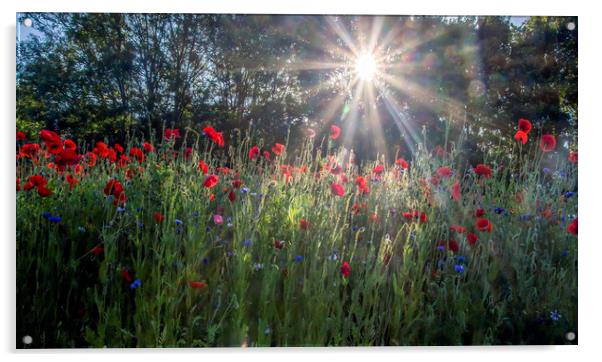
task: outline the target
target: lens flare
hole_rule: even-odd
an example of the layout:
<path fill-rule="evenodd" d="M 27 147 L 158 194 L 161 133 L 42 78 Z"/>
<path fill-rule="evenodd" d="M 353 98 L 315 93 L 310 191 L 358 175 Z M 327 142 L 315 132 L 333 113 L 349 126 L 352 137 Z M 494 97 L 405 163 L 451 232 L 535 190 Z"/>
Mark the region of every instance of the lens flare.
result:
<path fill-rule="evenodd" d="M 375 60 L 373 55 L 368 53 L 364 53 L 359 55 L 355 61 L 355 70 L 357 74 L 360 79 L 369 80 L 373 79 L 377 71 L 377 64 Z"/>

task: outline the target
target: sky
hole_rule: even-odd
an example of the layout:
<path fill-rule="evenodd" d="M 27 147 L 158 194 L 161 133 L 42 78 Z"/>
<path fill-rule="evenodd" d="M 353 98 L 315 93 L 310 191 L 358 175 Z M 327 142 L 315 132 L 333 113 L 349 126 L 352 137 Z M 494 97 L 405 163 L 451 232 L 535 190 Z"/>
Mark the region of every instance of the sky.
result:
<path fill-rule="evenodd" d="M 16 13 L 16 17 L 18 25 L 17 32 L 18 41 L 19 40 L 23 41 L 28 39 L 32 35 L 38 35 L 42 34 L 35 30 L 35 23 L 30 28 L 22 24 L 24 23 L 19 23 L 19 18 L 21 15 L 21 13 Z M 519 26 L 529 19 L 529 16 L 512 16 L 510 19 L 511 23 L 517 26 Z"/>

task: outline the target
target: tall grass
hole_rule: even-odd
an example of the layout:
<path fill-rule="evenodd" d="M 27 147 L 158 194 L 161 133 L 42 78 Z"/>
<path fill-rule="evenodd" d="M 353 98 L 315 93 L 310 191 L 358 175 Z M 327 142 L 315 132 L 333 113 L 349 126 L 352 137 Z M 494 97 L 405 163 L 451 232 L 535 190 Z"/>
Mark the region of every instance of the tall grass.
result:
<path fill-rule="evenodd" d="M 492 178 L 479 177 L 461 162 L 460 148 L 450 148 L 444 157 L 436 157 L 420 144 L 406 171 L 390 163 L 379 178 L 372 171 L 377 162 L 343 168 L 349 184 L 323 167 L 331 154 L 344 164 L 335 141 L 325 140 L 326 152 L 315 151 L 312 139 L 293 154 L 251 161 L 248 156 L 250 147 L 262 141 L 241 133 L 224 149 L 216 149 L 210 141 L 190 131 L 184 138 L 195 147 L 188 161 L 172 142 L 161 142 L 141 166 L 135 160 L 122 169 L 100 158 L 94 167 L 86 167 L 72 191 L 62 175 L 47 167 L 45 161 L 18 160 L 17 170 L 22 180 L 33 174 L 45 174 L 54 195 L 43 198 L 34 191 L 17 191 L 17 347 L 82 347 L 323 346 L 510 344 L 553 344 L 576 343 L 565 338 L 568 332 L 577 332 L 577 238 L 565 230 L 577 211 L 577 195 L 567 198 L 564 193 L 576 190 L 577 170 L 560 155 L 540 153 L 534 140 L 525 147 L 514 146 L 511 160 L 505 155 L 483 160 L 494 169 Z M 129 200 L 121 210 L 102 193 L 110 177 L 122 181 Z M 440 166 L 451 166 L 455 175 L 432 186 L 427 198 L 421 179 L 428 180 Z M 203 187 L 205 176 L 197 167 L 202 159 L 221 180 L 214 189 Z M 492 232 L 476 231 L 474 211 L 481 207 L 493 225 Z M 450 225 L 462 225 L 479 236 L 475 246 L 467 245 L 466 234 L 450 231 Z M 365 176 L 371 189 L 368 195 L 360 195 L 354 182 L 357 175 Z M 243 183 L 233 203 L 227 199 L 236 172 Z M 407 221 L 401 212 L 425 211 L 427 222 Z M 461 183 L 461 201 L 450 199 L 450 187 L 455 179 Z M 343 198 L 331 194 L 330 185 L 334 180 L 346 187 Z M 438 248 L 439 241 L 457 240 L 459 252 Z M 135 288 L 121 275 L 124 269 L 141 284 Z M 289 180 L 282 174 L 281 163 L 295 167 Z M 342 276 L 341 265 L 346 260 L 352 268 L 349 277 Z M 126 171 L 140 167 L 145 170 L 128 179 Z M 206 288 L 191 288 L 190 281 L 205 281 Z M 45 212 L 62 217 L 60 222 L 51 222 Z M 34 342 L 26 346 L 20 339 L 29 334 Z M 215 170 L 226 165 L 232 170 L 228 175 Z M 310 222 L 308 230 L 300 229 L 301 218 Z M 161 223 L 153 218 L 155 211 L 166 216 Z M 216 213 L 224 217 L 222 226 L 213 221 Z M 543 164 L 555 164 L 549 172 L 542 171 Z M 274 247 L 274 241 L 284 241 L 282 249 Z M 100 254 L 91 252 L 97 246 L 104 248 Z M 178 158 L 164 157 L 176 150 Z"/>

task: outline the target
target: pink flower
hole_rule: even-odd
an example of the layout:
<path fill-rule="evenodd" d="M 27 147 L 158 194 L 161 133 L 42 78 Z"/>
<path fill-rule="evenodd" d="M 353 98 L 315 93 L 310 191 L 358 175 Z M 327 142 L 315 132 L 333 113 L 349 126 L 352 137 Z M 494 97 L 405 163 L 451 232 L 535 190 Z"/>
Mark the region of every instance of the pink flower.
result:
<path fill-rule="evenodd" d="M 216 225 L 222 225 L 223 223 L 223 217 L 221 215 L 215 214 L 213 216 L 213 220 Z"/>

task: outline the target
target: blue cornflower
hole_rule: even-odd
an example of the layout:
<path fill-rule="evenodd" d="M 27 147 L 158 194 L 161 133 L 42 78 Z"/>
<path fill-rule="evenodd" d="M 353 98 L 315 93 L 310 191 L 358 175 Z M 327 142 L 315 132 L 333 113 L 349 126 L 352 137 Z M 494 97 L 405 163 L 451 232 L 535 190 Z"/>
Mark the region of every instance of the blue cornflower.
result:
<path fill-rule="evenodd" d="M 463 265 L 458 264 L 456 265 L 455 266 L 455 271 L 459 273 L 463 273 L 465 269 Z"/>
<path fill-rule="evenodd" d="M 553 321 L 557 321 L 563 316 L 556 310 L 550 312 L 550 317 Z"/>
<path fill-rule="evenodd" d="M 359 230 L 359 226 L 354 225 L 353 227 L 352 225 L 352 231 L 355 232 L 358 230 Z"/>
<path fill-rule="evenodd" d="M 338 258 L 337 254 L 338 253 L 334 252 L 327 258 L 332 261 L 336 261 Z"/>
<path fill-rule="evenodd" d="M 299 263 L 299 262 L 303 261 L 303 256 L 299 255 L 297 255 L 296 257 L 295 255 L 294 261 Z"/>
<path fill-rule="evenodd" d="M 198 217 L 199 216 L 199 212 L 197 211 L 193 211 L 192 216 L 194 217 Z"/>
<path fill-rule="evenodd" d="M 235 252 L 233 251 L 228 251 L 226 255 L 229 257 L 233 257 L 235 254 Z"/>
<path fill-rule="evenodd" d="M 497 214 L 501 214 L 505 211 L 504 208 L 498 207 L 494 209 L 494 212 Z"/>
<path fill-rule="evenodd" d="M 124 212 L 125 210 L 125 208 L 121 207 L 117 207 L 116 211 L 120 213 Z"/>
<path fill-rule="evenodd" d="M 205 258 L 202 259 L 202 261 L 204 265 L 208 265 L 209 263 L 209 259 L 205 257 Z"/>
<path fill-rule="evenodd" d="M 240 191 L 241 193 L 245 194 L 249 192 L 249 189 L 246 187 L 242 187 Z"/>
<path fill-rule="evenodd" d="M 142 228 L 144 225 L 142 222 L 138 221 L 137 220 L 137 224 L 138 228 Z"/>
<path fill-rule="evenodd" d="M 107 202 L 108 201 L 112 201 L 113 199 L 113 195 L 109 195 L 107 196 L 106 197 Z"/>
<path fill-rule="evenodd" d="M 563 195 L 567 198 L 569 198 L 573 196 L 574 194 L 574 192 L 571 192 L 569 191 L 567 192 Z"/>
<path fill-rule="evenodd" d="M 176 227 L 176 230 L 175 230 L 177 234 L 181 234 L 183 230 L 182 227 Z"/>
<path fill-rule="evenodd" d="M 135 211 L 139 212 L 143 209 L 140 207 L 139 207 L 135 209 L 137 210 Z"/>
<path fill-rule="evenodd" d="M 466 262 L 466 260 L 464 256 L 457 256 L 456 259 L 459 264 L 465 264 Z"/>
<path fill-rule="evenodd" d="M 178 219 L 175 219 L 175 224 L 178 226 L 182 225 L 183 223 L 184 222 Z"/>
<path fill-rule="evenodd" d="M 80 227 L 79 225 L 78 230 L 83 233 L 86 231 L 85 227 L 81 226 Z"/>
<path fill-rule="evenodd" d="M 42 215 L 44 218 L 48 219 L 53 215 L 49 212 L 46 211 L 42 213 Z"/>
<path fill-rule="evenodd" d="M 253 245 L 253 244 L 252 240 L 248 240 L 250 239 L 246 240 L 243 243 L 243 244 L 245 247 L 249 247 Z"/>
<path fill-rule="evenodd" d="M 136 289 L 141 286 L 141 280 L 139 279 L 135 279 L 130 285 L 130 289 Z"/>
<path fill-rule="evenodd" d="M 549 168 L 545 167 L 543 169 L 544 174 L 545 173 L 550 173 L 551 171 Z"/>
<path fill-rule="evenodd" d="M 57 223 L 61 221 L 63 219 L 59 216 L 50 216 L 48 219 L 50 222 Z"/>
<path fill-rule="evenodd" d="M 257 271 L 261 270 L 263 268 L 263 264 L 259 263 L 255 263 L 254 265 L 254 269 Z"/>
<path fill-rule="evenodd" d="M 438 248 L 437 249 L 440 251 L 445 251 L 445 247 L 444 245 L 440 245 L 436 247 Z"/>
<path fill-rule="evenodd" d="M 569 254 L 568 250 L 564 250 L 561 252 L 561 256 L 563 257 L 567 257 Z"/>

